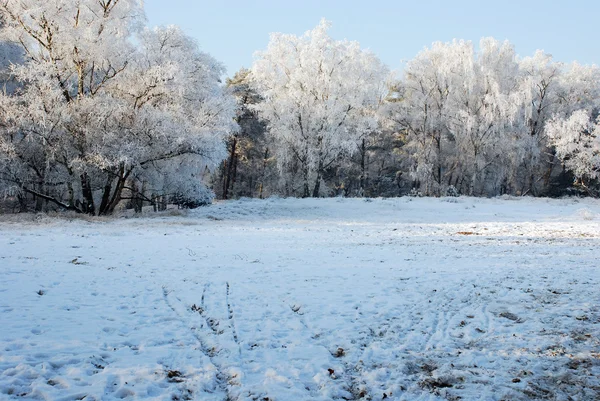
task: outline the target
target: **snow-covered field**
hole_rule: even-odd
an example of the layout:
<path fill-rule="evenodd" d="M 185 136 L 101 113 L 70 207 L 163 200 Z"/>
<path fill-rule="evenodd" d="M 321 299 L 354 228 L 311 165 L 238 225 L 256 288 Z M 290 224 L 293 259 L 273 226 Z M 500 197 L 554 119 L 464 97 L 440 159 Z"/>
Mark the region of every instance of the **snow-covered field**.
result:
<path fill-rule="evenodd" d="M 85 221 L 45 217 L 14 220 L 6 216 L 0 225 L 0 399 L 85 400 L 359 400 L 600 400 L 600 202 L 595 200 L 495 199 L 399 199 L 244 200 L 221 203 L 180 216 Z"/>

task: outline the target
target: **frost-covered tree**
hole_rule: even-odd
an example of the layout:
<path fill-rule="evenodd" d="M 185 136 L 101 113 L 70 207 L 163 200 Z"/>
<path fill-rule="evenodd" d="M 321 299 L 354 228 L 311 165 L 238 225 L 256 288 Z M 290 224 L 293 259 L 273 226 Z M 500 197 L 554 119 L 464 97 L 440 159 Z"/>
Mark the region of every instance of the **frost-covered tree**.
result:
<path fill-rule="evenodd" d="M 139 144 L 134 153 L 138 162 L 137 174 L 140 186 L 145 182 L 151 196 L 176 196 L 181 199 L 188 199 L 191 204 L 195 194 L 206 192 L 201 179 L 205 169 L 215 169 L 225 156 L 224 141 L 229 134 L 238 130 L 235 121 L 235 99 L 219 85 L 223 67 L 208 55 L 199 51 L 195 42 L 184 34 L 175 26 L 165 28 L 145 29 L 140 35 L 140 53 L 134 64 L 125 74 L 119 91 L 125 98 L 130 109 L 136 114 L 144 110 L 151 112 L 149 118 L 140 122 L 139 131 L 131 131 L 130 142 Z M 132 155 L 122 151 L 118 163 L 128 162 Z M 106 154 L 116 154 L 113 150 Z"/>
<path fill-rule="evenodd" d="M 564 64 L 553 61 L 552 56 L 539 50 L 530 57 L 526 57 L 519 61 L 520 73 L 520 86 L 519 91 L 522 105 L 521 114 L 521 127 L 519 137 L 522 143 L 517 150 L 515 162 L 516 168 L 510 184 L 517 193 L 524 194 L 532 193 L 536 195 L 544 191 L 544 187 L 548 184 L 553 165 L 553 159 L 544 130 L 547 121 L 560 110 L 561 75 L 564 68 Z"/>
<path fill-rule="evenodd" d="M 588 111 L 580 110 L 573 113 L 570 117 L 566 118 L 554 117 L 547 123 L 546 128 L 547 135 L 551 142 L 555 147 L 557 156 L 562 162 L 566 168 L 573 172 L 578 184 L 588 189 L 590 180 L 600 180 L 600 118 L 594 122 Z"/>
<path fill-rule="evenodd" d="M 498 159 L 514 144 L 510 135 L 512 130 L 511 125 L 518 107 L 515 102 L 515 91 L 518 81 L 518 66 L 513 47 L 507 42 L 502 43 L 491 38 L 483 38 L 477 53 L 471 42 L 455 41 L 448 43 L 435 43 L 421 52 L 407 64 L 403 79 L 396 85 L 394 101 L 388 105 L 389 118 L 396 122 L 398 129 L 406 133 L 408 154 L 410 158 L 409 171 L 417 186 L 424 194 L 441 195 L 450 184 L 459 187 L 463 193 L 480 194 L 486 191 L 485 182 L 493 168 L 500 164 Z"/>
<path fill-rule="evenodd" d="M 560 164 L 555 156 L 554 148 L 546 132 L 550 120 L 554 117 L 566 118 L 579 109 L 592 110 L 597 107 L 600 99 L 600 78 L 599 69 L 595 66 L 583 66 L 577 63 L 567 65 L 553 61 L 552 56 L 538 50 L 532 57 L 526 57 L 520 61 L 520 84 L 519 95 L 522 107 L 519 138 L 520 146 L 514 151 L 520 161 L 513 176 L 512 186 L 521 194 L 531 193 L 535 195 L 547 193 L 552 180 L 557 174 L 557 168 Z"/>
<path fill-rule="evenodd" d="M 11 72 L 11 66 L 18 65 L 23 63 L 23 53 L 20 46 L 16 43 L 6 40 L 0 36 L 0 92 L 4 92 L 13 93 L 16 89 L 17 85 Z M 5 24 L 2 16 L 0 13 L 0 32 Z"/>
<path fill-rule="evenodd" d="M 385 83 L 388 72 L 386 67 L 371 53 L 360 48 L 359 43 L 333 40 L 328 34 L 330 23 L 323 20 L 315 29 L 299 36 L 278 33 L 272 34 L 267 50 L 258 53 L 252 69 L 253 78 L 264 100 L 256 106 L 262 118 L 268 121 L 268 130 L 277 143 L 275 152 L 281 171 L 285 174 L 295 170 L 301 177 L 303 196 L 320 196 L 323 173 L 343 156 L 354 152 L 361 136 L 378 128 L 374 111 L 385 94 Z M 288 186 L 292 185 L 290 176 L 286 176 Z"/>
<path fill-rule="evenodd" d="M 137 196 L 140 187 L 146 186 L 154 193 L 171 194 L 173 190 L 196 192 L 201 185 L 200 176 L 204 168 L 217 165 L 224 156 L 223 139 L 235 126 L 233 121 L 235 101 L 221 89 L 219 82 L 223 69 L 213 58 L 199 51 L 196 44 L 175 27 L 147 29 L 140 0 L 55 0 L 41 3 L 35 0 L 5 0 L 0 3 L 0 11 L 6 22 L 2 36 L 21 46 L 26 55 L 26 63 L 11 70 L 24 87 L 15 94 L 3 96 L 0 103 L 11 116 L 3 133 L 4 165 L 0 179 L 21 191 L 68 209 L 86 213 L 110 214 L 123 198 Z M 173 175 L 189 177 L 184 183 L 174 179 Z M 181 165 L 184 157 L 189 161 Z M 177 185 L 165 185 L 177 181 Z"/>
<path fill-rule="evenodd" d="M 469 195 L 482 195 L 497 190 L 506 173 L 504 169 L 505 163 L 504 156 L 513 152 L 518 145 L 513 134 L 515 121 L 519 106 L 516 90 L 518 86 L 518 66 L 513 46 L 508 41 L 500 42 L 492 38 L 485 38 L 480 41 L 478 52 L 471 51 L 461 70 L 457 75 L 460 80 L 459 85 L 452 91 L 447 118 L 449 131 L 455 147 L 451 160 L 451 166 L 448 170 L 448 184 L 453 184 Z"/>
<path fill-rule="evenodd" d="M 260 102 L 261 98 L 252 84 L 251 74 L 248 69 L 242 68 L 231 78 L 227 80 L 227 87 L 237 100 L 237 108 L 236 121 L 240 128 L 229 139 L 227 146 L 229 155 L 223 164 L 218 177 L 217 187 L 223 189 L 217 194 L 224 198 L 246 196 L 250 197 L 255 196 L 262 197 L 267 192 L 265 186 L 269 186 L 270 180 L 273 170 L 272 166 L 270 145 L 265 135 L 266 130 L 264 121 L 259 118 L 252 106 Z"/>
<path fill-rule="evenodd" d="M 468 43 L 455 41 L 448 44 L 434 43 L 431 48 L 424 50 L 407 63 L 403 76 L 394 89 L 397 93 L 393 98 L 394 102 L 388 105 L 389 118 L 397 123 L 399 131 L 405 131 L 408 141 L 409 169 L 410 175 L 423 192 L 429 195 L 440 194 L 445 181 L 447 164 L 445 158 L 450 142 L 446 116 L 450 114 L 449 96 L 460 80 L 459 75 L 464 68 L 461 64 L 467 60 L 472 50 Z"/>
<path fill-rule="evenodd" d="M 443 195 L 449 186 L 454 186 L 462 193 L 474 195 L 492 195 L 505 193 L 538 195 L 547 193 L 554 180 L 561 175 L 553 147 L 546 132 L 547 123 L 552 116 L 567 117 L 576 109 L 596 110 L 599 105 L 600 76 L 597 67 L 574 64 L 567 66 L 552 61 L 551 56 L 539 51 L 532 57 L 519 59 L 510 43 L 484 37 L 476 50 L 470 42 L 456 40 L 448 43 L 435 43 L 408 62 L 401 80 L 394 85 L 394 94 L 385 107 L 387 120 L 406 137 L 405 153 L 407 157 L 405 169 L 413 180 L 413 186 L 426 195 Z"/>

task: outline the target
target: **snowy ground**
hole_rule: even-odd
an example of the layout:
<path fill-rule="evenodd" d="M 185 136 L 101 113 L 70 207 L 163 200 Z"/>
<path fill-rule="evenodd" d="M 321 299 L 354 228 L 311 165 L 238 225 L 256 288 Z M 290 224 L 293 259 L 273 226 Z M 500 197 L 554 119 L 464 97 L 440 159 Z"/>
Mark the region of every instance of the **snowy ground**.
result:
<path fill-rule="evenodd" d="M 91 400 L 360 400 L 599 400 L 600 392 L 600 202 L 592 200 L 472 199 L 400 199 L 366 201 L 353 199 L 238 201 L 218 204 L 181 216 L 90 221 L 43 218 L 0 223 L 0 399 Z"/>

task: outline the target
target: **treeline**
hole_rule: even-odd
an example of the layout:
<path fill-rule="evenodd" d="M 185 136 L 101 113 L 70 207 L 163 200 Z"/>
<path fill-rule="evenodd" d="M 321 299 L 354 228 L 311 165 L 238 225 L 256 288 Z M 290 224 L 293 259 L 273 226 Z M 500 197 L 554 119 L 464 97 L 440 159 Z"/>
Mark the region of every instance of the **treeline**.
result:
<path fill-rule="evenodd" d="M 409 195 L 438 196 L 462 194 L 474 196 L 521 195 L 543 196 L 598 195 L 600 166 L 600 137 L 596 124 L 600 99 L 600 71 L 597 67 L 555 62 L 550 55 L 539 51 L 530 57 L 519 58 L 510 43 L 484 37 L 477 48 L 470 42 L 435 43 L 407 63 L 399 78 L 389 74 L 373 55 L 359 49 L 356 43 L 334 41 L 326 35 L 328 24 L 324 20 L 317 28 L 301 37 L 275 34 L 251 70 L 241 70 L 228 83 L 240 105 L 240 130 L 229 144 L 230 156 L 215 178 L 216 193 L 223 198 L 244 196 L 257 197 L 274 194 L 288 196 L 396 196 Z"/>
<path fill-rule="evenodd" d="M 435 43 L 409 62 L 397 77 L 373 54 L 360 48 L 357 43 L 330 39 L 327 20 L 302 36 L 273 34 L 266 50 L 259 53 L 252 68 L 221 82 L 225 69 L 176 27 L 146 28 L 143 8 L 137 0 L 60 0 L 42 4 L 35 0 L 0 1 L 0 80 L 4 89 L 0 97 L 0 185 L 5 205 L 15 211 L 59 209 L 91 214 L 108 214 L 126 206 L 138 211 L 150 204 L 158 211 L 173 203 L 185 208 L 209 203 L 214 195 L 221 198 L 284 196 L 348 196 L 455 195 L 492 196 L 501 194 L 551 196 L 573 193 L 597 195 L 600 166 L 600 132 L 596 124 L 600 94 L 600 73 L 595 66 L 563 65 L 542 52 L 518 59 L 511 44 L 483 38 L 477 50 L 470 42 Z"/>

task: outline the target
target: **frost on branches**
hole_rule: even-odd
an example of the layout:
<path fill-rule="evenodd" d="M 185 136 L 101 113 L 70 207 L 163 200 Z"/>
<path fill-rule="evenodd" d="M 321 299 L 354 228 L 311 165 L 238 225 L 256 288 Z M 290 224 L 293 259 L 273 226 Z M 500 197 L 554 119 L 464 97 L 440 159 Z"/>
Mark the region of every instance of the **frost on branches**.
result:
<path fill-rule="evenodd" d="M 21 195 L 29 194 L 66 209 L 93 214 L 111 214 L 123 199 L 156 201 L 158 197 L 203 193 L 201 175 L 205 169 L 214 167 L 224 156 L 223 139 L 234 129 L 235 101 L 219 86 L 223 67 L 210 56 L 199 51 L 196 43 L 175 27 L 147 29 L 140 0 L 55 0 L 47 2 L 32 0 L 5 0 L 0 3 L 0 12 L 5 21 L 1 38 L 20 45 L 26 55 L 24 63 L 12 67 L 12 72 L 21 86 L 17 93 L 1 95 L 0 147 L 1 179 L 3 186 L 16 189 Z"/>
<path fill-rule="evenodd" d="M 592 108 L 598 104 L 599 73 L 597 68 L 574 64 L 567 66 L 552 61 L 551 56 L 539 51 L 532 57 L 519 59 L 510 43 L 484 37 L 476 50 L 471 42 L 455 41 L 448 43 L 435 43 L 408 62 L 402 79 L 394 85 L 395 96 L 386 106 L 386 115 L 406 137 L 406 150 L 413 186 L 426 195 L 443 195 L 448 187 L 453 186 L 463 194 L 476 195 L 496 195 L 505 193 L 538 195 L 548 191 L 551 179 L 561 173 L 555 171 L 558 164 L 546 132 L 546 122 L 555 115 L 566 116 L 579 108 Z"/>
<path fill-rule="evenodd" d="M 272 34 L 267 50 L 258 53 L 252 69 L 253 78 L 264 100 L 256 106 L 261 117 L 268 121 L 268 129 L 276 144 L 275 151 L 280 170 L 287 186 L 295 187 L 296 178 L 300 177 L 302 196 L 319 196 L 323 175 L 342 155 L 354 152 L 361 136 L 377 129 L 376 109 L 385 94 L 385 82 L 389 71 L 373 54 L 360 48 L 358 42 L 336 41 L 328 36 L 329 22 L 323 20 L 316 28 L 300 36 L 277 33 Z"/>
<path fill-rule="evenodd" d="M 587 188 L 589 180 L 596 180 L 600 179 L 600 118 L 595 122 L 590 118 L 590 114 L 584 110 L 575 111 L 569 118 L 560 118 L 556 117 L 549 121 L 547 125 L 547 130 L 548 136 L 555 147 L 557 156 L 561 159 L 565 167 L 573 172 L 579 184 Z"/>

